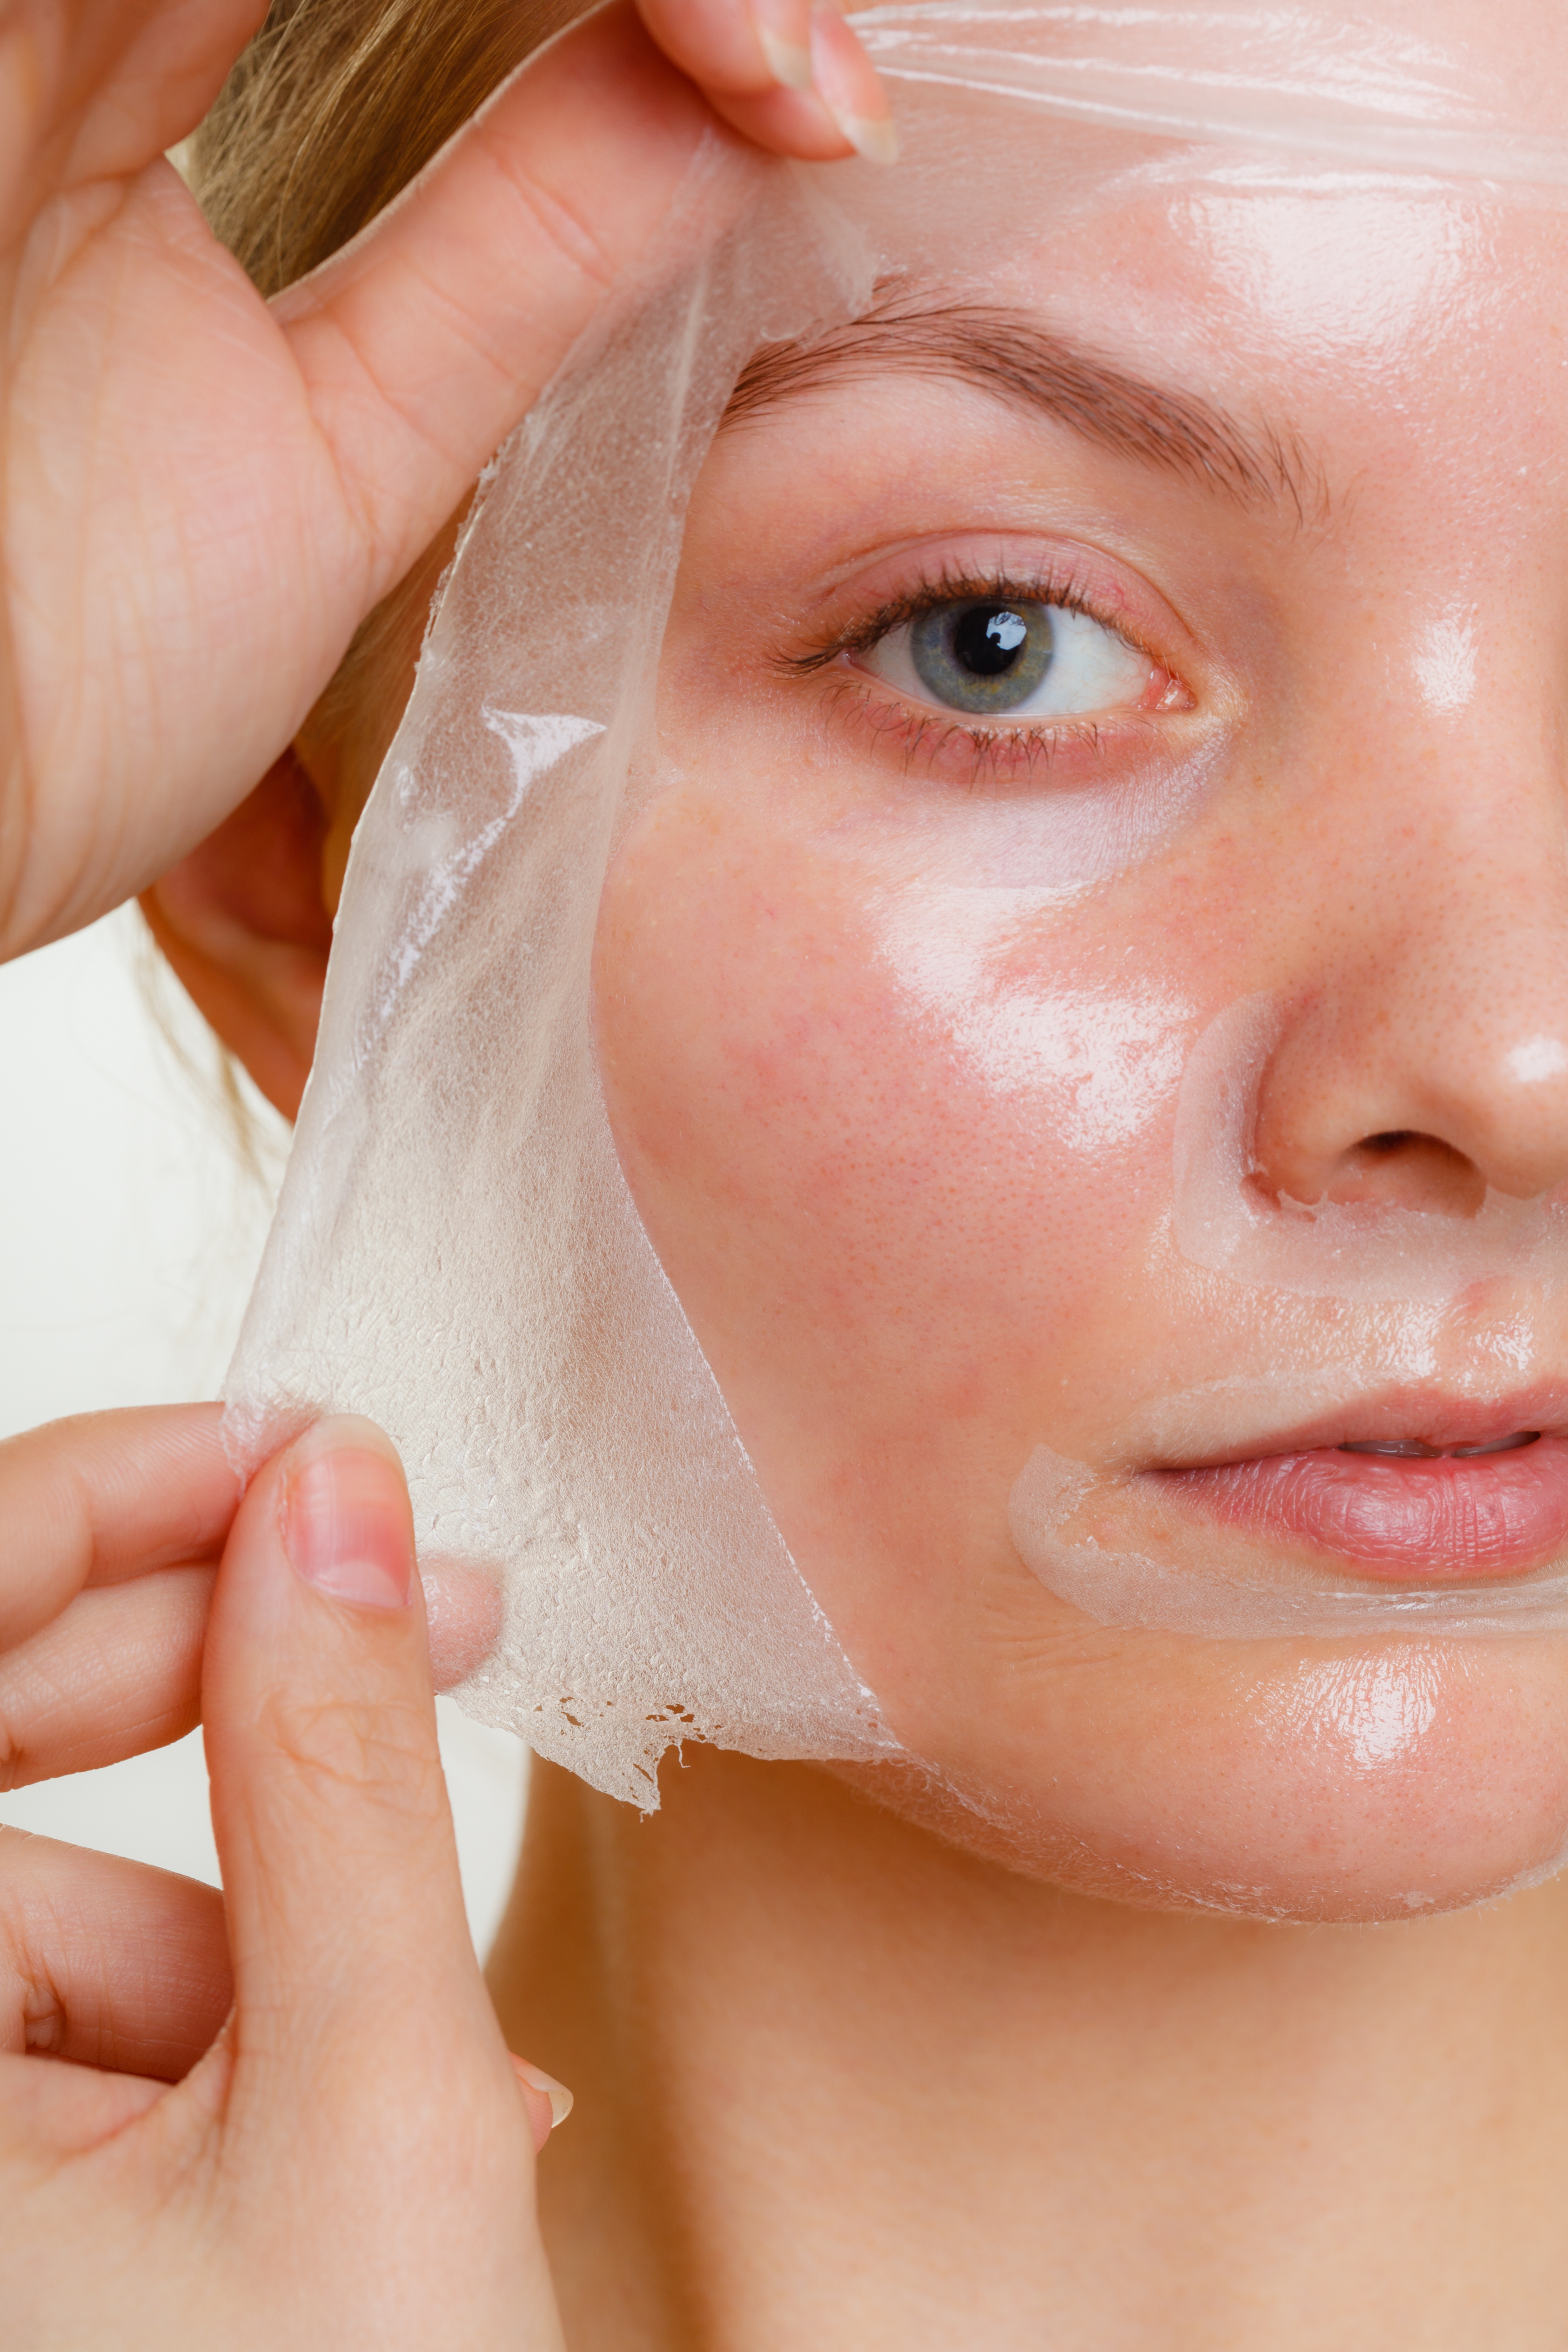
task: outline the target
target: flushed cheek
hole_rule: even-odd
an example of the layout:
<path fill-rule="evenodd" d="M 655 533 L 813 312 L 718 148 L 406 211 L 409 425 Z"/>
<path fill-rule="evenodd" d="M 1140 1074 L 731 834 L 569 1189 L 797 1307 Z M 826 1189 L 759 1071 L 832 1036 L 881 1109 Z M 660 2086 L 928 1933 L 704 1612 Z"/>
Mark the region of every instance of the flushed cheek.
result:
<path fill-rule="evenodd" d="M 1146 992 L 1084 985 L 1082 952 L 999 921 L 983 893 L 880 896 L 863 876 L 787 841 L 752 843 L 666 814 L 620 862 L 600 920 L 598 1040 L 616 1138 L 643 1217 L 760 1463 L 866 1444 L 929 1461 L 986 1416 L 1005 1454 L 1060 1412 L 1064 1386 L 1081 1395 L 1121 1317 L 1147 1311 L 1138 1276 L 1169 1155 L 1168 1112 L 1180 1075 L 1183 1010 Z"/>
<path fill-rule="evenodd" d="M 1099 984 L 1093 951 L 1056 933 L 1071 986 L 1051 986 L 1046 929 L 1000 943 L 973 908 L 949 907 L 947 929 L 891 927 L 862 887 L 792 841 L 734 838 L 721 815 L 672 809 L 647 829 L 611 877 L 601 922 L 597 976 L 600 1052 L 613 1127 L 640 1212 L 730 1400 L 768 1496 L 819 1600 L 908 1748 L 968 1799 L 974 1840 L 1027 1870 L 1122 1898 L 1303 1918 L 1370 1919 L 1469 1904 L 1552 1866 L 1568 1835 L 1568 1675 L 1557 1643 L 1437 1648 L 1384 1641 L 1346 1649 L 1193 1641 L 1089 1627 L 1023 1569 L 1005 1533 L 1005 1490 L 1038 1435 L 1105 1415 L 1119 1367 L 1161 1344 L 1144 1276 L 1148 1231 L 1170 1192 L 1163 1015 L 1149 992 Z M 1123 1082 L 1108 1091 L 1101 1073 L 1120 1054 Z"/>

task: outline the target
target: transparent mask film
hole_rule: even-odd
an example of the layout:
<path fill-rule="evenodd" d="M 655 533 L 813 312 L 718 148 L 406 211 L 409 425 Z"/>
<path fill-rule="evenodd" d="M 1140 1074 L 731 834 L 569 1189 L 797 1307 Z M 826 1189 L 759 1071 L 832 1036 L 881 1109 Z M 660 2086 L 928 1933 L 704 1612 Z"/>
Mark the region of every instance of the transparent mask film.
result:
<path fill-rule="evenodd" d="M 1112 1285 L 1143 1328 L 1093 1430 L 1068 1408 L 984 1480 L 1028 1570 L 1093 1620 L 1216 1637 L 1568 1629 L 1568 1573 L 1552 1556 L 1500 1574 L 1453 1574 L 1441 1548 L 1446 1462 L 1504 1446 L 1522 1494 L 1548 1441 L 1491 1423 L 1558 1347 L 1568 1244 L 1560 1202 L 1541 1192 L 1296 1199 L 1259 1152 L 1311 1023 L 1259 941 L 1244 991 L 1205 994 L 1202 956 L 1127 974 L 1119 944 L 1139 928 L 1178 927 L 1170 889 L 1225 826 L 1242 768 L 1309 792 L 1289 710 L 1242 704 L 1152 587 L 1142 611 L 1091 507 L 1032 520 L 1042 431 L 1149 456 L 1235 506 L 1289 502 L 1296 532 L 1331 536 L 1331 491 L 1305 451 L 1251 415 L 1231 429 L 1195 394 L 1154 404 L 1098 350 L 1142 351 L 1162 383 L 1225 383 L 1235 353 L 1286 413 L 1292 379 L 1321 406 L 1419 365 L 1430 325 L 1562 207 L 1568 149 L 1551 132 L 1548 78 L 1500 67 L 1478 10 L 1470 42 L 1429 40 L 1415 12 L 1281 22 L 1265 11 L 934 7 L 870 10 L 855 22 L 896 94 L 906 158 L 892 171 L 780 165 L 714 142 L 643 285 L 593 332 L 488 473 L 437 604 L 410 703 L 353 841 L 313 1071 L 278 1215 L 226 1390 L 230 1445 L 246 1467 L 319 1410 L 364 1412 L 389 1429 L 407 1464 L 422 1558 L 481 1563 L 504 1590 L 503 1633 L 458 1698 L 603 1790 L 651 1810 L 664 1748 L 695 1738 L 764 1758 L 914 1761 L 878 1699 L 836 1586 L 770 1495 L 622 1172 L 595 1042 L 594 956 L 605 885 L 684 781 L 655 709 L 689 499 L 731 405 L 741 429 L 815 364 L 918 400 L 933 384 L 984 411 L 1005 499 L 976 489 L 973 583 L 824 656 L 991 745 L 963 789 L 932 778 L 869 794 L 820 784 L 801 836 L 935 1085 L 975 1102 L 1037 1196 L 1038 1252 L 1070 1262 L 1087 1170 L 1116 1205 Z M 1443 756 L 1468 757 L 1486 649 L 1480 598 L 1454 566 L 1442 611 L 1395 616 L 1408 699 Z M 1392 1575 L 1359 1493 L 1388 1449 L 1429 1478 L 1435 1551 L 1422 1576 Z M 1305 1456 L 1301 1549 L 1252 1540 L 1245 1481 Z M 1465 1399 L 1467 1426 L 1387 1436 L 1390 1397 Z M 1012 580 L 1004 541 L 1077 551 Z M 1237 1490 L 1190 1512 L 1180 1478 L 1225 1476 Z M 1548 1079 L 1568 1066 L 1563 1044 L 1521 1037 Z M 1471 512 L 1468 529 L 1507 534 L 1508 515 Z M 1454 510 L 1470 495 L 1455 449 Z"/>

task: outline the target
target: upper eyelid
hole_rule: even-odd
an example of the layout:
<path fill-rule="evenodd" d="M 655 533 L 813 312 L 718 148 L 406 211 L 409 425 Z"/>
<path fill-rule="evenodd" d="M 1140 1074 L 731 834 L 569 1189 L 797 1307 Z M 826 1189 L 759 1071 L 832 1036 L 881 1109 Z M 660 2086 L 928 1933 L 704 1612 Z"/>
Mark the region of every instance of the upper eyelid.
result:
<path fill-rule="evenodd" d="M 1007 593 L 1075 604 L 1191 683 L 1213 674 L 1213 657 L 1159 579 L 1158 551 L 1125 544 L 1126 530 L 1113 527 L 1108 540 L 1096 530 L 1041 518 L 1037 523 L 1018 516 L 973 520 L 952 518 L 942 527 L 862 547 L 826 574 L 795 609 L 795 628 L 813 652 L 851 642 L 858 632 L 874 633 L 871 624 L 896 625 L 895 606 L 908 609 L 956 593 Z M 1153 577 L 1147 568 L 1150 554 L 1156 558 Z"/>
<path fill-rule="evenodd" d="M 805 654 L 786 657 L 784 667 L 798 673 L 821 668 L 845 653 L 868 649 L 938 604 L 967 599 L 1031 602 L 1084 614 L 1143 656 L 1179 675 L 1166 655 L 1154 646 L 1123 610 L 1113 616 L 1066 571 L 1059 576 L 1037 575 L 1032 581 L 1019 574 L 999 570 L 992 573 L 944 572 L 940 579 L 926 578 L 856 621 L 846 623 Z"/>
<path fill-rule="evenodd" d="M 838 666 L 838 682 L 868 713 L 879 704 L 888 719 L 887 743 L 903 742 L 902 761 L 942 761 L 959 746 L 967 746 L 966 761 L 994 772 L 999 781 L 1018 782 L 1021 763 L 1030 774 L 1037 759 L 1061 757 L 1065 747 L 1076 745 L 1084 752 L 1103 755 L 1127 723 L 1144 730 L 1157 714 L 1128 705 L 1102 712 L 1017 713 L 984 718 L 917 697 L 874 672 L 841 662 L 844 653 L 883 639 L 922 610 L 957 596 L 1064 603 L 1066 566 L 1054 583 L 1038 575 L 1026 581 L 1018 568 L 996 566 L 917 579 L 890 598 L 827 631 L 807 651 L 773 656 L 775 670 L 797 676 Z M 1187 709 L 1197 708 L 1208 698 L 1191 682 L 1206 666 L 1167 655 L 1134 627 L 1120 599 L 1113 618 L 1101 599 L 1079 595 L 1071 601 L 1169 677 L 1188 698 Z M 1186 635 L 1178 618 L 1173 635 Z M 883 720 L 874 722 L 881 739 Z"/>

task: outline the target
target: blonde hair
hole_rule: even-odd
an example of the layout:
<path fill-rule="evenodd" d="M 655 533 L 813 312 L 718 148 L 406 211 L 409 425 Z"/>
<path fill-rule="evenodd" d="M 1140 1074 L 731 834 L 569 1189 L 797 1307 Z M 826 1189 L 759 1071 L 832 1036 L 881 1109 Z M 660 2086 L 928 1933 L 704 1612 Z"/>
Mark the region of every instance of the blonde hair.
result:
<path fill-rule="evenodd" d="M 266 296 L 274 294 L 313 268 L 364 227 L 414 177 L 522 59 L 583 12 L 587 0 L 273 0 L 265 21 L 237 63 L 213 107 L 184 151 L 185 173 L 213 230 Z M 336 735 L 387 656 L 417 642 L 441 561 L 426 556 L 363 623 L 311 718 L 317 732 Z"/>
<path fill-rule="evenodd" d="M 357 234 L 407 184 L 523 58 L 583 12 L 586 0 L 273 0 L 264 23 L 237 62 L 206 118 L 180 151 L 178 162 L 212 228 L 268 297 L 306 274 Z M 395 660 L 416 648 L 441 565 L 443 535 L 361 625 L 307 725 L 316 736 L 342 739 L 379 688 L 384 703 Z M 267 1122 L 257 1114 L 237 1058 L 215 1035 L 213 1067 L 200 1066 L 184 1047 L 163 993 L 167 974 L 150 907 L 144 900 L 140 980 L 154 1023 L 202 1095 L 216 1103 L 246 1172 L 268 1192 L 276 1184 L 279 1154 Z M 363 760 L 346 779 L 332 816 L 356 820 L 372 776 Z"/>
<path fill-rule="evenodd" d="M 429 161 L 517 64 L 584 10 L 581 0 L 274 0 L 265 21 L 238 60 L 188 148 L 189 176 L 211 226 L 264 294 L 273 294 L 321 262 L 363 227 Z"/>

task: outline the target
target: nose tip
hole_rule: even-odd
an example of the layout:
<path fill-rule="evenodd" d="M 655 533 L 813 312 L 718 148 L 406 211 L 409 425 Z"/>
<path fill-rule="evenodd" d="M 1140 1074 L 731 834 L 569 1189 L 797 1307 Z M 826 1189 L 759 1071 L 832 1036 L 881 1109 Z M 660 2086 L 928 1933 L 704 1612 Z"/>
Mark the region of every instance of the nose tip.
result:
<path fill-rule="evenodd" d="M 1521 1201 L 1551 1194 L 1568 1185 L 1568 1037 L 1532 1028 L 1521 1036 L 1485 1038 L 1473 1025 L 1436 1052 L 1429 1041 L 1401 1046 L 1386 1027 L 1373 1020 L 1371 1038 L 1353 1014 L 1339 1019 L 1313 1019 L 1283 1038 L 1260 1088 L 1253 1155 L 1254 1182 L 1268 1194 L 1307 1203 L 1371 1202 L 1452 1216 L 1478 1215 L 1489 1190 Z"/>
<path fill-rule="evenodd" d="M 1559 1037 L 1541 1034 L 1524 1039 L 1506 1052 L 1504 1060 L 1508 1076 L 1520 1087 L 1537 1086 L 1558 1078 L 1568 1078 L 1568 1044 Z"/>
<path fill-rule="evenodd" d="M 1557 1190 L 1568 1181 L 1568 1030 L 1564 1034 L 1538 1031 L 1522 1035 L 1503 1049 L 1491 1090 L 1492 1118 L 1481 1139 L 1482 1165 L 1494 1190 L 1524 1199 Z"/>

